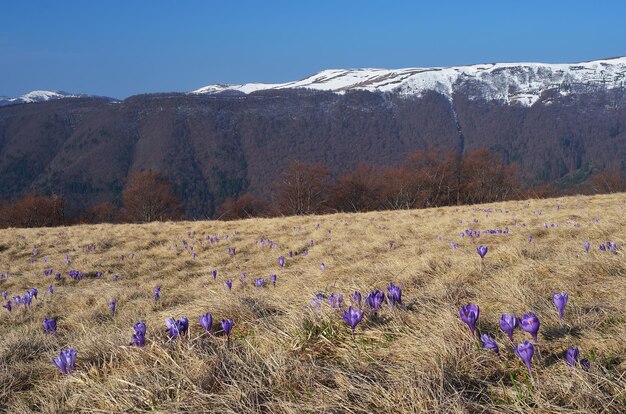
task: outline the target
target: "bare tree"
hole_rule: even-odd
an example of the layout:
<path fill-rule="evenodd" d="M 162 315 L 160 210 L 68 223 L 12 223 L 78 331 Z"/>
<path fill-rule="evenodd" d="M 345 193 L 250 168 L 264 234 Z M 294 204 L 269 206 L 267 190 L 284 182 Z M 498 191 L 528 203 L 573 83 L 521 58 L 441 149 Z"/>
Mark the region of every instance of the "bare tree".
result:
<path fill-rule="evenodd" d="M 321 213 L 327 200 L 328 189 L 329 171 L 326 167 L 320 164 L 307 164 L 296 161 L 292 161 L 289 168 L 280 175 L 280 180 L 275 186 L 277 193 L 277 202 L 279 211 L 284 214 L 298 215 L 315 214 Z"/>
<path fill-rule="evenodd" d="M 179 201 L 172 192 L 171 184 L 163 174 L 156 172 L 148 171 L 146 172 L 137 172 L 130 175 L 125 188 L 122 193 L 123 208 L 121 214 L 124 220 L 134 222 L 145 222 L 169 220 L 181 218 L 183 214 L 183 210 Z"/>

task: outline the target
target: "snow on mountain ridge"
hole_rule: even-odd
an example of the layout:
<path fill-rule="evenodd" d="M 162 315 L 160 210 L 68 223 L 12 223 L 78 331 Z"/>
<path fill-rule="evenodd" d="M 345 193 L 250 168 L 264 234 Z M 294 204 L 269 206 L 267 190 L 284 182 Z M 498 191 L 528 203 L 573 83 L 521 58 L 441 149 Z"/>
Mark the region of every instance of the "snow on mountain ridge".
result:
<path fill-rule="evenodd" d="M 193 94 L 212 94 L 227 91 L 235 91 L 249 93 L 261 90 L 296 88 L 303 88 L 343 93 L 348 90 L 362 90 L 398 93 L 402 95 L 415 95 L 419 96 L 428 91 L 436 91 L 450 97 L 458 88 L 470 91 L 470 97 L 502 101 L 510 104 L 517 103 L 526 106 L 530 106 L 539 100 L 542 93 L 550 89 L 558 89 L 561 94 L 568 94 L 571 87 L 576 85 L 599 86 L 606 88 L 626 87 L 626 57 L 570 64 L 516 63 L 496 63 L 449 67 L 390 69 L 333 69 L 325 70 L 299 81 L 276 84 L 252 83 L 240 85 L 211 85 L 189 92 Z"/>

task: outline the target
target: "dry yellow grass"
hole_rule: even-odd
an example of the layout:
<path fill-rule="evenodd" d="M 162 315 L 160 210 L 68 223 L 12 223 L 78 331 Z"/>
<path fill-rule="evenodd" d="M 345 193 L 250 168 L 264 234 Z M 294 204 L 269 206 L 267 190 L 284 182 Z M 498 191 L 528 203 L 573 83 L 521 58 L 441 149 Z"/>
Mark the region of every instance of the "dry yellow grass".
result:
<path fill-rule="evenodd" d="M 626 412 L 626 201 L 624 194 L 407 211 L 247 220 L 236 222 L 186 222 L 139 225 L 101 225 L 38 229 L 0 230 L 0 272 L 12 274 L 0 284 L 12 297 L 36 286 L 40 295 L 28 310 L 18 307 L 0 312 L 0 409 L 4 412 L 214 412 L 227 413 L 520 412 Z M 364 317 L 353 339 L 338 310 L 325 305 L 319 313 L 307 308 L 316 292 L 343 293 L 346 305 L 352 291 L 385 290 L 390 281 L 402 285 L 404 306 L 396 309 L 386 304 L 377 319 Z M 535 312 L 541 320 L 539 353 L 534 356 L 532 382 L 497 323 L 502 312 Z M 460 320 L 457 310 L 467 302 L 480 305 L 479 331 L 492 334 L 501 346 L 501 358 L 482 348 Z M 79 352 L 75 374 L 64 378 L 50 361 L 69 345 Z M 190 337 L 167 341 L 164 322 L 167 317 L 189 317 Z M 568 346 L 579 346 L 581 357 L 591 360 L 590 372 L 566 367 L 562 356 Z M 144 320 L 148 326 L 146 347 L 129 347 L 133 323 Z M 551 291 L 568 291 L 570 298 L 562 325 L 551 299 Z M 511 234 L 482 235 L 478 240 L 458 237 L 466 228 L 484 229 L 508 227 Z M 231 345 L 216 331 L 223 317 L 236 320 Z M 215 337 L 206 337 L 198 323 L 198 316 L 206 312 L 213 313 Z M 41 275 L 47 267 L 65 275 L 52 296 L 44 291 L 54 278 Z M 276 287 L 255 288 L 252 278 L 278 274 Z M 58 317 L 58 335 L 43 333 L 43 317 Z M 315 242 L 308 256 L 289 258 L 288 252 L 306 247 L 312 238 Z M 609 240 L 618 244 L 618 254 L 599 251 L 598 245 Z M 77 283 L 67 278 L 69 269 L 84 271 L 86 277 Z M 261 248 L 258 241 L 262 235 L 278 244 L 277 249 Z M 229 236 L 217 244 L 199 243 L 207 235 Z M 490 250 L 482 263 L 475 251 L 478 244 L 486 244 Z M 195 241 L 196 260 L 182 246 L 182 240 Z M 114 318 L 109 314 L 108 300 L 115 298 L 119 308 Z M 162 300 L 154 303 L 153 286 L 162 285 Z M 279 270 L 277 257 L 285 254 L 287 266 Z M 518 329 L 515 334 L 517 344 L 529 335 Z M 234 280 L 232 292 L 223 285 L 228 277 Z M 34 244 L 38 244 L 36 262 L 30 263 Z M 237 247 L 236 256 L 228 256 L 226 247 Z M 88 244 L 96 244 L 96 252 L 83 251 Z M 593 246 L 588 254 L 582 247 L 586 240 Z M 219 269 L 216 282 L 209 273 L 213 268 Z M 72 265 L 67 267 L 63 254 L 70 254 Z M 249 275 L 243 288 L 240 273 Z M 105 272 L 101 281 L 95 277 L 96 271 Z M 457 243 L 458 252 L 451 250 L 450 241 Z M 544 229 L 544 221 L 559 227 Z"/>

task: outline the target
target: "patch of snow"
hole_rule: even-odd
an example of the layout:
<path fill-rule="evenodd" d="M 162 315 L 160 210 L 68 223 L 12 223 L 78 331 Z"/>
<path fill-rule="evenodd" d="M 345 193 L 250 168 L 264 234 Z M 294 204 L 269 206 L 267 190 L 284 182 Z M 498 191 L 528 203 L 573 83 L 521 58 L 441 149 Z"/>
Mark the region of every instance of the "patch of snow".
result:
<path fill-rule="evenodd" d="M 465 90 L 471 98 L 501 101 L 510 104 L 529 106 L 535 104 L 545 90 L 556 89 L 563 95 L 571 93 L 572 86 L 601 87 L 608 89 L 619 87 L 626 87 L 626 57 L 569 64 L 518 63 L 475 64 L 467 66 L 423 68 L 389 69 L 335 69 L 325 70 L 302 80 L 278 84 L 252 83 L 241 85 L 211 85 L 189 92 L 193 94 L 211 94 L 227 91 L 237 91 L 247 94 L 262 90 L 297 88 L 303 88 L 344 93 L 349 90 L 363 90 L 396 93 L 407 96 L 411 95 L 420 96 L 429 91 L 435 91 L 451 97 L 456 90 Z"/>

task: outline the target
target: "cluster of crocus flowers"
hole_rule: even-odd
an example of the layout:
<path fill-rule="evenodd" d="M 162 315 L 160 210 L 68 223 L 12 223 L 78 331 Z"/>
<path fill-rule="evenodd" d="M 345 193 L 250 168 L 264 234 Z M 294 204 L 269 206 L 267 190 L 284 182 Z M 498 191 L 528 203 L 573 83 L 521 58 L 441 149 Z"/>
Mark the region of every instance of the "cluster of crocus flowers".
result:
<path fill-rule="evenodd" d="M 174 339 L 181 335 L 187 334 L 189 326 L 187 317 L 182 317 L 181 319 L 177 320 L 173 318 L 168 318 L 166 321 L 166 330 L 168 335 L 170 339 Z"/>
<path fill-rule="evenodd" d="M 607 243 L 601 244 L 600 243 L 599 249 L 602 251 L 609 251 L 615 253 L 613 254 L 617 254 L 617 245 L 614 243 L 610 241 L 605 242 Z"/>
<path fill-rule="evenodd" d="M 61 351 L 59 357 L 52 360 L 53 364 L 60 370 L 63 375 L 69 375 L 74 371 L 77 357 L 77 353 L 73 348 L 69 348 L 69 349 Z"/>
<path fill-rule="evenodd" d="M 332 308 L 340 308 L 343 302 L 343 295 L 339 294 L 332 293 L 329 298 L 329 303 Z"/>
<path fill-rule="evenodd" d="M 382 291 L 378 290 L 373 290 L 366 296 L 365 301 L 366 305 L 372 309 L 375 313 L 380 309 L 380 307 L 384 301 L 384 294 Z"/>
<path fill-rule="evenodd" d="M 71 270 L 68 272 L 68 276 L 74 280 L 76 281 L 80 281 L 84 276 L 84 273 L 77 270 Z"/>

